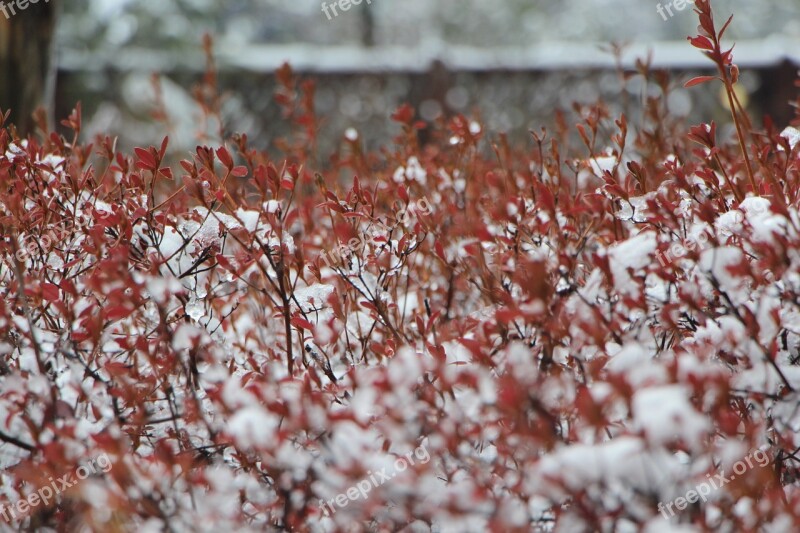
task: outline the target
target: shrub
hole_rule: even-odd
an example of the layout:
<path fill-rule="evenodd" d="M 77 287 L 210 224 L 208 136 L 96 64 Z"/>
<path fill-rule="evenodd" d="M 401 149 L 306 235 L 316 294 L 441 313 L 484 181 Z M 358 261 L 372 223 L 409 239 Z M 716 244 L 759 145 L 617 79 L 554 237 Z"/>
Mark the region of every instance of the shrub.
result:
<path fill-rule="evenodd" d="M 80 107 L 66 121 L 73 139 L 53 133 L 20 140 L 11 127 L 0 130 L 0 226 L 5 237 L 0 247 L 0 382 L 3 518 L 23 528 L 122 530 L 240 530 L 666 531 L 681 522 L 690 530 L 794 530 L 797 526 L 796 458 L 800 375 L 798 153 L 796 129 L 753 128 L 732 90 L 739 72 L 721 44 L 707 0 L 697 0 L 701 34 L 690 40 L 720 68 L 718 78 L 695 78 L 686 85 L 720 81 L 731 104 L 733 137 L 720 136 L 714 122 L 683 129 L 664 109 L 671 82 L 643 62 L 638 73 L 659 86 L 662 97 L 647 100 L 637 123 L 611 116 L 603 102 L 575 108 L 580 124 L 532 133 L 532 145 L 518 149 L 463 115 L 435 124 L 421 124 L 407 105 L 391 115 L 400 130 L 393 147 L 367 154 L 356 131 L 346 133 L 340 153 L 324 164 L 316 163 L 312 86 L 284 67 L 278 97 L 297 134 L 280 142 L 281 158 L 253 148 L 244 133 L 220 147 L 200 146 L 189 158 L 170 165 L 167 140 L 123 155 L 109 137 L 82 144 Z M 417 144 L 418 129 L 431 128 L 429 145 Z"/>

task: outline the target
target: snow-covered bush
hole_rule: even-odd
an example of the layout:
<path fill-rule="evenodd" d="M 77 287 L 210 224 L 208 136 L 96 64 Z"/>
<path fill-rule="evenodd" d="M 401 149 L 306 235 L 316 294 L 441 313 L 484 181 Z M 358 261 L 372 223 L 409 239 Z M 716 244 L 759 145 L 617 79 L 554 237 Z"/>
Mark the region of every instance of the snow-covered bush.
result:
<path fill-rule="evenodd" d="M 218 147 L 202 146 L 176 165 L 168 162 L 168 139 L 125 156 L 108 137 L 82 145 L 79 107 L 66 122 L 75 135 L 16 138 L 11 128 L 0 129 L 0 442 L 2 518 L 21 528 L 164 531 L 678 531 L 796 531 L 798 524 L 797 460 L 800 395 L 800 163 L 796 129 L 754 128 L 735 100 L 736 68 L 720 44 L 707 1 L 697 0 L 702 33 L 690 41 L 719 65 L 719 79 L 694 79 L 688 85 L 720 81 L 730 96 L 735 128 L 728 139 L 712 123 L 685 130 L 664 111 L 670 82 L 643 64 L 638 74 L 661 88 L 662 96 L 647 101 L 638 122 L 609 117 L 603 104 L 576 107 L 582 123 L 534 133 L 531 146 L 517 149 L 462 115 L 440 124 L 420 124 L 408 106 L 391 116 L 401 129 L 393 147 L 367 154 L 356 131 L 346 132 L 339 155 L 321 164 L 314 150 L 317 119 L 310 104 L 313 87 L 283 68 L 278 98 L 297 134 L 278 143 L 281 159 L 254 148 L 243 134 Z M 418 146 L 418 129 L 430 127 L 431 144 Z M 699 486 L 724 477 L 711 491 Z"/>

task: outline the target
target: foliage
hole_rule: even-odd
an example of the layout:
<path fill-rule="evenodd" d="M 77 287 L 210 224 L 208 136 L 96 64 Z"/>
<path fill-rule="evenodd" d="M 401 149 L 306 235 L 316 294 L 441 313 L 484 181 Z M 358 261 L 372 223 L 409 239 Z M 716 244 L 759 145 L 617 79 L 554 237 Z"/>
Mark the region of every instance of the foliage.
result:
<path fill-rule="evenodd" d="M 737 137 L 720 139 L 714 123 L 685 128 L 665 113 L 670 82 L 641 62 L 638 72 L 662 92 L 645 102 L 638 122 L 610 117 L 602 102 L 578 107 L 577 146 L 563 119 L 554 130 L 533 132 L 531 146 L 519 150 L 463 115 L 435 124 L 421 123 L 408 105 L 391 115 L 402 130 L 391 147 L 368 154 L 356 131 L 347 131 L 340 154 L 324 164 L 317 163 L 313 84 L 282 68 L 277 99 L 295 132 L 281 142 L 280 160 L 252 148 L 246 134 L 233 135 L 224 146 L 200 146 L 177 166 L 164 162 L 169 139 L 126 155 L 108 138 L 82 143 L 80 107 L 66 121 L 73 138 L 51 134 L 19 139 L 11 127 L 0 130 L 0 228 L 6 237 L 0 246 L 0 449 L 4 453 L 3 498 L 8 507 L 90 457 L 106 454 L 114 466 L 59 494 L 58 502 L 33 508 L 20 527 L 107 530 L 236 530 L 671 531 L 679 521 L 692 531 L 795 530 L 800 506 L 796 461 L 800 365 L 800 254 L 800 162 L 794 129 L 780 134 L 770 122 L 757 131 L 734 103 Z M 667 519 L 658 508 L 756 449 L 769 454 L 769 466 L 751 468 L 723 488 Z M 431 455 L 325 517 L 321 505 L 421 446 Z M 731 55 L 722 50 L 708 3 L 697 0 L 702 32 L 691 41 L 714 60 L 728 91 L 737 78 Z M 216 113 L 213 96 L 199 90 L 209 116 Z M 428 129 L 429 144 L 418 143 L 419 130 Z"/>

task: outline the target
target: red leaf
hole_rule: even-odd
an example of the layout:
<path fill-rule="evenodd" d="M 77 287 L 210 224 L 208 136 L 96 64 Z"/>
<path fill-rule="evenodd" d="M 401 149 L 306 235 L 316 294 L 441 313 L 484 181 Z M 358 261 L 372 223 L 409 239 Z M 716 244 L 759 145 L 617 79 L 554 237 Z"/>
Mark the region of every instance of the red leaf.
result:
<path fill-rule="evenodd" d="M 404 185 L 400 185 L 398 188 L 398 196 L 399 196 L 401 200 L 407 204 L 409 203 L 409 197 L 406 189 Z"/>
<path fill-rule="evenodd" d="M 180 163 L 186 172 L 192 173 L 196 168 L 193 163 L 187 160 L 181 160 Z"/>
<path fill-rule="evenodd" d="M 131 314 L 131 310 L 123 306 L 118 305 L 116 306 L 112 306 L 104 310 L 104 314 L 107 319 L 112 320 L 117 320 L 125 318 Z"/>
<path fill-rule="evenodd" d="M 723 36 L 728 27 L 732 21 L 734 15 L 730 15 L 730 16 L 719 32 L 718 35 L 718 39 L 722 39 Z"/>
<path fill-rule="evenodd" d="M 296 316 L 291 319 L 292 325 L 298 328 L 309 330 L 313 330 L 313 325 L 308 321 L 300 316 Z"/>
<path fill-rule="evenodd" d="M 73 331 L 72 335 L 71 336 L 73 341 L 78 342 L 82 342 L 90 338 L 91 338 L 91 336 L 87 331 L 83 330 L 78 330 L 80 331 Z"/>
<path fill-rule="evenodd" d="M 104 364 L 103 369 L 113 376 L 124 376 L 129 373 L 129 368 L 123 363 L 118 361 L 106 361 Z"/>
<path fill-rule="evenodd" d="M 401 251 L 405 251 L 406 250 L 406 246 L 408 243 L 410 239 L 409 234 L 404 234 L 398 243 L 397 249 Z"/>
<path fill-rule="evenodd" d="M 699 76 L 691 79 L 684 84 L 684 87 L 687 88 L 704 83 L 716 79 L 716 76 Z"/>
<path fill-rule="evenodd" d="M 521 316 L 521 314 L 518 310 L 509 308 L 510 307 L 505 307 L 497 310 L 495 314 L 495 317 L 498 322 L 502 324 L 509 324 Z"/>
<path fill-rule="evenodd" d="M 46 282 L 41 284 L 42 291 L 42 295 L 45 300 L 52 301 L 58 301 L 60 293 L 58 286 L 51 283 Z"/>
<path fill-rule="evenodd" d="M 235 272 L 235 270 L 230 262 L 225 256 L 221 254 L 217 254 L 215 257 L 218 265 L 222 268 L 231 272 Z"/>
<path fill-rule="evenodd" d="M 447 260 L 441 243 L 438 239 L 435 242 L 435 250 L 437 255 L 443 262 L 447 263 Z"/>
<path fill-rule="evenodd" d="M 317 208 L 326 207 L 330 209 L 339 213 L 345 213 L 344 209 L 338 202 L 332 201 L 327 201 L 329 202 L 324 202 L 316 206 Z"/>
<path fill-rule="evenodd" d="M 231 156 L 227 149 L 223 146 L 219 147 L 216 152 L 219 159 L 226 168 L 231 169 L 233 166 L 233 161 Z"/>
<path fill-rule="evenodd" d="M 733 52 L 733 47 L 728 50 L 722 54 L 723 64 L 728 65 L 732 64 L 733 59 L 732 50 Z"/>
<path fill-rule="evenodd" d="M 714 48 L 714 46 L 710 39 L 704 36 L 698 36 L 694 37 L 689 37 L 688 39 L 693 46 L 699 49 L 712 51 Z"/>
<path fill-rule="evenodd" d="M 146 170 L 155 170 L 156 164 L 155 159 L 149 151 L 142 148 L 136 147 L 135 152 L 140 161 Z"/>
<path fill-rule="evenodd" d="M 365 301 L 361 301 L 360 300 L 359 305 L 373 311 L 377 313 L 377 308 L 371 302 Z"/>
<path fill-rule="evenodd" d="M 414 111 L 412 107 L 408 104 L 403 104 L 393 113 L 391 117 L 394 121 L 407 124 L 410 124 L 413 119 Z"/>
<path fill-rule="evenodd" d="M 75 286 L 73 282 L 69 279 L 65 279 L 60 282 L 59 287 L 66 292 L 74 296 L 78 294 Z"/>
<path fill-rule="evenodd" d="M 243 166 L 235 166 L 231 171 L 232 175 L 236 177 L 243 177 L 247 175 L 248 171 L 247 167 Z"/>
<path fill-rule="evenodd" d="M 430 316 L 426 325 L 426 330 L 430 330 L 432 325 L 435 321 L 441 314 L 441 310 L 436 310 L 438 311 L 433 312 L 431 316 Z"/>
<path fill-rule="evenodd" d="M 165 136 L 165 137 L 162 141 L 162 143 L 159 152 L 159 158 L 163 160 L 168 144 L 169 140 L 169 136 Z"/>

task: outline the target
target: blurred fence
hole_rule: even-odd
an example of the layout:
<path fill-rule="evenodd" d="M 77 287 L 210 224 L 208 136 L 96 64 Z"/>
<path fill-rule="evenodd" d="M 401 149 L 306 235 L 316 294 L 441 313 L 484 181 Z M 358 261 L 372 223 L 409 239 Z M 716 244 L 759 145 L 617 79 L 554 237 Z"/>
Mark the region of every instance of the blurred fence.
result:
<path fill-rule="evenodd" d="M 278 110 L 271 97 L 275 82 L 273 71 L 287 60 L 298 73 L 318 80 L 316 107 L 325 119 L 321 152 L 330 154 L 345 128 L 356 128 L 372 147 L 388 142 L 392 134 L 386 117 L 403 101 L 415 106 L 425 121 L 453 113 L 480 114 L 490 129 L 509 133 L 511 139 L 524 139 L 530 130 L 552 122 L 555 109 L 568 109 L 573 101 L 588 103 L 600 97 L 615 105 L 622 101 L 617 69 L 633 70 L 636 59 L 651 55 L 652 66 L 670 71 L 678 88 L 691 75 L 710 70 L 710 62 L 684 42 L 664 42 L 646 46 L 639 44 L 626 48 L 618 63 L 611 53 L 594 44 L 551 43 L 522 48 L 480 48 L 471 46 L 372 48 L 353 46 L 271 45 L 224 47 L 216 52 L 221 87 L 228 92 L 224 113 L 229 130 L 248 132 L 253 138 L 267 141 L 282 133 Z M 111 54 L 65 51 L 60 59 L 56 116 L 65 116 L 76 100 L 82 100 L 90 129 L 117 132 L 124 144 L 154 143 L 160 130 L 148 120 L 151 107 L 150 78 L 153 72 L 161 74 L 177 145 L 192 146 L 197 111 L 190 97 L 190 86 L 199 79 L 205 65 L 202 54 L 169 53 L 130 48 Z M 788 101 L 797 97 L 794 82 L 800 58 L 798 43 L 785 38 L 739 42 L 735 55 L 755 118 L 769 113 L 780 126 L 793 117 Z M 671 112 L 697 120 L 725 120 L 725 112 L 712 86 L 687 90 L 679 89 L 669 101 Z M 628 89 L 634 99 L 648 88 L 634 85 Z"/>

